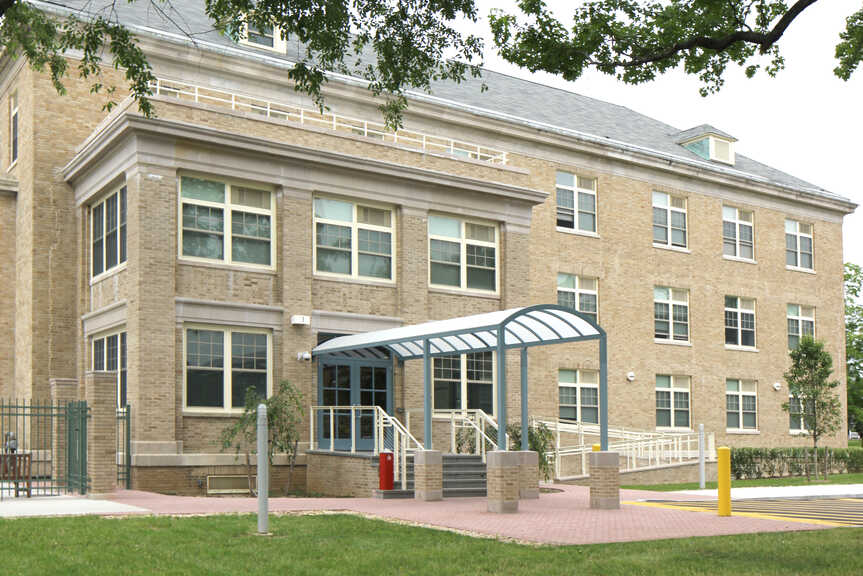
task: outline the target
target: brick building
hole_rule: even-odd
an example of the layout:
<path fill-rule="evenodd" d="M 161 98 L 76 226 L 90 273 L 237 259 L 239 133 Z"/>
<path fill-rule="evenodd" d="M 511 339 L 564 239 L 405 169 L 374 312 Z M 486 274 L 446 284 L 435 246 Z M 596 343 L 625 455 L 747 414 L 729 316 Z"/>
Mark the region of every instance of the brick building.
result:
<path fill-rule="evenodd" d="M 143 488 L 192 490 L 203 476 L 234 470 L 234 455 L 220 452 L 219 435 L 249 386 L 269 393 L 282 378 L 296 383 L 310 404 L 378 403 L 403 422 L 422 410 L 422 367 L 390 361 L 355 375 L 352 368 L 320 367 L 303 356 L 328 337 L 534 304 L 560 302 L 594 318 L 608 332 L 610 425 L 643 430 L 688 431 L 701 423 L 722 443 L 734 446 L 801 445 L 800 423 L 783 411 L 788 350 L 802 334 L 814 332 L 832 354 L 845 402 L 845 361 L 842 274 L 842 218 L 856 207 L 848 200 L 734 152 L 734 137 L 706 124 L 684 131 L 615 105 L 486 71 L 487 93 L 475 82 L 437 86 L 432 95 L 414 94 L 398 135 L 383 131 L 376 103 L 358 80 L 333 75 L 325 90 L 330 112 L 320 115 L 307 97 L 294 92 L 284 73 L 298 46 L 261 33 L 238 45 L 212 31 L 196 36 L 196 45 L 141 3 L 115 7 L 138 36 L 159 81 L 154 93 L 155 118 L 144 118 L 128 99 L 107 114 L 87 83 L 70 77 L 67 96 L 58 96 L 48 77 L 4 56 L 0 68 L 0 274 L 0 397 L 47 398 L 51 379 L 74 378 L 82 385 L 87 371 L 116 371 L 119 403 L 132 405 L 133 484 Z M 531 351 L 530 394 L 532 416 L 594 423 L 597 417 L 597 346 L 555 346 Z M 492 353 L 435 360 L 435 409 L 481 408 L 494 418 L 496 387 Z M 210 30 L 200 2 L 174 3 L 193 30 Z M 510 420 L 518 420 L 518 386 L 509 388 Z M 32 2 L 50 12 L 69 14 L 55 3 Z M 845 426 L 828 443 L 844 445 Z M 123 77 L 108 69 L 104 73 L 122 87 Z"/>

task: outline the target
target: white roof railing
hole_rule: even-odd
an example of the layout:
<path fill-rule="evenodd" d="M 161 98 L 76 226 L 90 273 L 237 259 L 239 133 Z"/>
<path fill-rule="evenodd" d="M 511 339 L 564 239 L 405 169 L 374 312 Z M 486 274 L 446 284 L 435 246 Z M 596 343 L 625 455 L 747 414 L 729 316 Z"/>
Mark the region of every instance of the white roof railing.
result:
<path fill-rule="evenodd" d="M 473 143 L 411 130 L 392 131 L 383 123 L 355 118 L 331 112 L 327 112 L 259 98 L 250 95 L 216 89 L 175 80 L 158 78 L 150 84 L 154 97 L 173 98 L 183 101 L 212 105 L 284 122 L 306 125 L 369 138 L 411 150 L 469 159 L 500 165 L 507 165 L 507 152 Z"/>

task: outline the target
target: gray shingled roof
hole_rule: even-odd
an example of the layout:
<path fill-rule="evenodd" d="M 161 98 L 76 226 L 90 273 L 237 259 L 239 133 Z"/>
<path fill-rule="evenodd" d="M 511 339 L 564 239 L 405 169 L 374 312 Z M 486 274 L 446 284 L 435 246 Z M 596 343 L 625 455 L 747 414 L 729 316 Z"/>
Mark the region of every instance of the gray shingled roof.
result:
<path fill-rule="evenodd" d="M 702 124 L 682 131 L 677 134 L 676 141 L 678 143 L 684 143 L 692 140 L 700 136 L 711 134 L 733 141 L 737 141 L 737 139 L 729 134 L 718 129 L 708 124 Z"/>
<path fill-rule="evenodd" d="M 667 156 L 673 156 L 705 165 L 711 164 L 721 171 L 728 171 L 729 166 L 707 161 L 679 144 L 682 133 L 706 128 L 721 135 L 725 134 L 706 124 L 684 131 L 624 107 L 571 92 L 484 69 L 482 79 L 471 78 L 459 84 L 438 82 L 433 86 L 432 97 L 443 100 L 442 104 L 468 107 L 478 114 L 502 115 L 513 121 L 542 125 L 612 143 L 620 143 Z M 131 3 L 119 2 L 114 7 L 122 23 L 143 33 L 184 35 L 188 33 L 198 41 L 201 49 L 231 48 L 247 53 L 252 57 L 261 55 L 261 51 L 234 43 L 214 29 L 204 10 L 203 0 L 183 0 L 161 5 L 164 13 L 145 0 Z M 832 199 L 847 200 L 824 189 L 737 153 L 734 171 L 781 186 L 818 194 Z M 112 3 L 95 0 L 64 0 L 56 1 L 28 0 L 33 4 L 48 10 L 66 12 L 64 8 L 97 12 Z M 289 42 L 288 54 L 283 56 L 266 51 L 267 57 L 277 57 L 287 62 L 299 59 L 301 47 L 295 42 Z M 483 81 L 488 89 L 484 93 L 481 89 Z"/>

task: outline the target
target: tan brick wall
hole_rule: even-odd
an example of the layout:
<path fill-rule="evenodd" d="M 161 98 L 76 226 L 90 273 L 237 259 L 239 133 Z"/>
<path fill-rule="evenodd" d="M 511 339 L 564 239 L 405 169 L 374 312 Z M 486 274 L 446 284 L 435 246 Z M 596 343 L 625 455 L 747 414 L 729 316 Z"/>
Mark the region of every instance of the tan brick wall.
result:
<path fill-rule="evenodd" d="M 494 451 L 487 454 L 487 502 L 489 511 L 498 513 L 503 512 L 513 512 L 517 511 L 521 485 L 521 454 L 517 452 L 508 452 Z"/>
<path fill-rule="evenodd" d="M 617 509 L 620 505 L 620 474 L 617 454 L 606 452 L 593 452 L 590 456 L 590 507 L 601 509 Z"/>
<path fill-rule="evenodd" d="M 207 492 L 207 476 L 222 475 L 247 475 L 247 467 L 238 465 L 220 466 L 209 466 L 132 467 L 132 489 L 190 496 L 204 496 Z M 271 468 L 270 489 L 275 494 L 284 494 L 289 482 L 290 470 L 288 466 L 275 466 Z M 306 465 L 296 465 L 290 481 L 291 493 L 306 491 Z M 252 474 L 256 474 L 257 467 L 252 465 Z"/>
<path fill-rule="evenodd" d="M 306 486 L 309 493 L 328 496 L 371 497 L 374 489 L 378 487 L 379 481 L 377 459 L 366 456 L 343 454 L 331 455 L 323 453 L 309 452 L 306 456 Z"/>
<path fill-rule="evenodd" d="M 16 310 L 15 306 L 16 286 L 15 280 L 16 274 L 16 259 L 15 255 L 16 239 L 15 229 L 16 221 L 16 199 L 15 195 L 0 192 L 0 275 L 5 281 L 0 282 L 0 398 L 12 398 L 15 394 L 14 372 L 15 346 L 15 324 Z"/>
<path fill-rule="evenodd" d="M 89 493 L 102 494 L 114 491 L 117 486 L 117 430 L 116 407 L 116 372 L 86 372 L 85 377 L 85 397 L 90 413 L 90 417 L 87 426 L 87 472 L 90 484 Z"/>
<path fill-rule="evenodd" d="M 440 500 L 443 495 L 443 467 L 442 452 L 439 450 L 425 450 L 416 452 L 414 458 L 414 492 L 415 498 L 419 500 L 430 501 Z"/>

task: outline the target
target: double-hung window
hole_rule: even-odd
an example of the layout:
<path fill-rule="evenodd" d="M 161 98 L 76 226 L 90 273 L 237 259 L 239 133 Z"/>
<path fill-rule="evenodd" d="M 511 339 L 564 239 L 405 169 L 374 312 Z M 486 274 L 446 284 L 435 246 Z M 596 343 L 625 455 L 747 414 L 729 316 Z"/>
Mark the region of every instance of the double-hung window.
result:
<path fill-rule="evenodd" d="M 494 415 L 494 354 L 489 351 L 469 354 L 435 357 L 433 365 L 434 395 L 433 404 L 435 410 L 452 410 L 479 409 L 490 415 Z"/>
<path fill-rule="evenodd" d="M 744 210 L 729 206 L 723 206 L 723 254 L 728 257 L 754 261 L 754 246 L 753 215 L 751 211 Z"/>
<path fill-rule="evenodd" d="M 757 382 L 750 380 L 726 379 L 726 428 L 730 430 L 757 430 Z"/>
<path fill-rule="evenodd" d="M 126 229 L 127 193 L 125 184 L 118 190 L 109 195 L 91 207 L 91 247 L 92 277 L 96 277 L 117 267 L 126 262 L 127 256 Z"/>
<path fill-rule="evenodd" d="M 492 292 L 496 292 L 498 285 L 497 263 L 498 243 L 497 227 L 492 224 L 467 221 L 455 218 L 431 214 L 428 219 L 429 241 L 429 285 Z"/>
<path fill-rule="evenodd" d="M 801 337 L 806 336 L 814 337 L 815 333 L 815 308 L 811 306 L 804 306 L 797 304 L 787 304 L 787 311 L 788 343 L 788 350 L 795 350 L 799 344 Z"/>
<path fill-rule="evenodd" d="M 590 424 L 599 424 L 599 393 L 598 384 L 599 376 L 597 371 L 589 370 L 576 370 L 560 369 L 559 374 L 559 415 L 560 419 L 572 420 Z"/>
<path fill-rule="evenodd" d="M 272 269 L 274 260 L 274 194 L 270 191 L 231 183 L 182 175 L 180 183 L 181 230 L 180 253 L 183 258 L 202 261 L 217 261 Z"/>
<path fill-rule="evenodd" d="M 92 370 L 117 372 L 117 408 L 124 408 L 127 403 L 127 333 L 125 331 L 117 333 L 92 338 Z"/>
<path fill-rule="evenodd" d="M 789 396 L 789 430 L 793 433 L 804 433 L 808 431 L 806 420 L 806 415 L 804 412 L 804 407 L 807 413 L 811 414 L 813 407 L 811 402 L 799 397 Z"/>
<path fill-rule="evenodd" d="M 656 427 L 661 428 L 690 428 L 690 376 L 657 375 L 655 384 L 656 406 Z"/>
<path fill-rule="evenodd" d="M 287 41 L 283 34 L 282 29 L 271 24 L 264 24 L 249 22 L 245 25 L 244 32 L 240 39 L 240 43 L 259 48 L 270 50 L 281 53 L 285 53 L 287 48 Z"/>
<path fill-rule="evenodd" d="M 557 172 L 556 179 L 557 219 L 557 227 L 561 228 L 590 233 L 597 233 L 597 182 L 595 178 L 588 178 L 565 172 Z"/>
<path fill-rule="evenodd" d="M 785 224 L 786 252 L 786 266 L 792 268 L 797 268 L 809 270 L 814 270 L 813 257 L 814 250 L 813 243 L 813 228 L 811 224 L 803 223 L 794 220 L 786 219 Z"/>
<path fill-rule="evenodd" d="M 10 167 L 17 162 L 19 150 L 19 105 L 17 92 L 13 92 L 10 96 L 9 100 L 10 120 Z"/>
<path fill-rule="evenodd" d="M 653 214 L 653 243 L 657 246 L 680 248 L 686 248 L 688 243 L 687 238 L 687 203 L 685 198 L 673 196 L 662 192 L 653 192 L 652 198 Z"/>
<path fill-rule="evenodd" d="M 185 328 L 185 407 L 192 409 L 227 410 L 244 408 L 247 391 L 252 390 L 261 398 L 267 397 L 271 392 L 272 369 L 270 333 L 245 328 L 237 329 L 206 327 Z"/>
<path fill-rule="evenodd" d="M 314 206 L 315 230 L 315 272 L 323 274 L 391 281 L 394 277 L 394 227 L 392 210 L 327 198 L 316 198 Z"/>
<path fill-rule="evenodd" d="M 561 273 L 558 273 L 558 287 L 557 296 L 559 305 L 572 308 L 591 318 L 594 322 L 598 322 L 598 279 L 594 278 Z"/>
<path fill-rule="evenodd" d="M 756 343 L 755 314 L 755 300 L 733 296 L 725 296 L 725 344 L 728 346 L 755 347 Z"/>
<path fill-rule="evenodd" d="M 689 290 L 660 286 L 656 286 L 654 290 L 655 339 L 666 341 L 689 342 Z"/>

